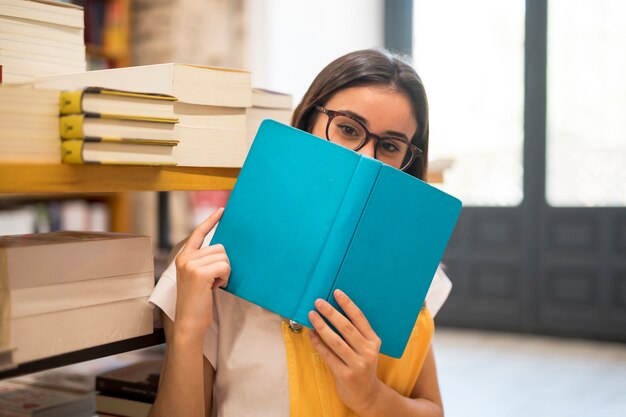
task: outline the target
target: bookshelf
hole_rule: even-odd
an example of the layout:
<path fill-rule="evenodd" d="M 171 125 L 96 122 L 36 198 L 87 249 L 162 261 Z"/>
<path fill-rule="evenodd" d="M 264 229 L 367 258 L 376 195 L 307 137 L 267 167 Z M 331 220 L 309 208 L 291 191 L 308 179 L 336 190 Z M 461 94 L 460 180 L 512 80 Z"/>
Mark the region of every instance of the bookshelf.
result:
<path fill-rule="evenodd" d="M 0 194 L 8 195 L 14 193 L 25 195 L 52 193 L 111 193 L 112 205 L 125 203 L 115 200 L 119 198 L 120 192 L 137 191 L 162 191 L 185 190 L 232 189 L 240 170 L 236 168 L 211 168 L 132 166 L 43 164 L 1 163 L 0 168 Z M 152 334 L 85 349 L 56 356 L 21 364 L 16 368 L 0 371 L 0 380 L 116 354 L 164 343 L 165 339 L 163 330 L 157 328 Z"/>
<path fill-rule="evenodd" d="M 34 164 L 2 163 L 0 167 L 0 179 L 11 177 L 11 181 L 0 181 L 0 193 L 78 193 L 140 191 L 210 190 L 232 189 L 239 173 L 239 168 L 170 167 L 136 166 L 92 165 L 48 164 L 38 165 Z"/>

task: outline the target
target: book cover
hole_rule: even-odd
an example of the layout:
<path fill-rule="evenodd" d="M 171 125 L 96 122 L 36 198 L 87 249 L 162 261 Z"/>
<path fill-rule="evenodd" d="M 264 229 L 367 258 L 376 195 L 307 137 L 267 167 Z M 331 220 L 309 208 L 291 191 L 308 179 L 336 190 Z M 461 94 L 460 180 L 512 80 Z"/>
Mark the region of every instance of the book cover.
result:
<path fill-rule="evenodd" d="M 230 260 L 232 269 L 229 283 L 225 290 L 283 316 L 311 327 L 306 314 L 313 309 L 316 297 L 325 299 L 337 307 L 331 292 L 336 288 L 344 290 L 361 309 L 382 341 L 381 352 L 393 357 L 401 357 L 461 209 L 459 200 L 401 171 L 310 134 L 274 121 L 265 120 L 257 134 L 211 243 L 223 243 Z"/>

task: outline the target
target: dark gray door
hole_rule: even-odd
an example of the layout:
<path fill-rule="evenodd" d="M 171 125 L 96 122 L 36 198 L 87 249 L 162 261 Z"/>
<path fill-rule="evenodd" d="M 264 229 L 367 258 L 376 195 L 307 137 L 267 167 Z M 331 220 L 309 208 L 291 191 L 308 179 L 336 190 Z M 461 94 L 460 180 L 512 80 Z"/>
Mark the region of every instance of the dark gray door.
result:
<path fill-rule="evenodd" d="M 546 202 L 546 141 L 548 13 L 548 0 L 526 0 L 524 59 L 524 98 L 523 201 L 516 207 L 465 207 L 444 257 L 445 267 L 454 284 L 451 296 L 437 318 L 438 325 L 564 335 L 626 341 L 626 207 L 553 207 Z M 413 36 L 412 26 L 399 25 L 387 30 L 387 46 L 393 49 L 412 50 L 406 44 L 407 36 Z M 412 5 L 404 2 L 387 1 L 387 27 L 392 24 L 388 17 L 413 15 Z"/>

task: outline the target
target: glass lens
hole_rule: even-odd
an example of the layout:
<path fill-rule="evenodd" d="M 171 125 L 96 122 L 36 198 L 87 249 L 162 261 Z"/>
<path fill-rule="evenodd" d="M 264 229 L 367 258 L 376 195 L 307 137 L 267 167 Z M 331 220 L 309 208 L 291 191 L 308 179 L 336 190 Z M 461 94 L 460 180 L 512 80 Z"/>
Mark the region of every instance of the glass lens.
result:
<path fill-rule="evenodd" d="M 333 142 L 345 147 L 352 149 L 356 149 L 366 138 L 366 132 L 363 126 L 354 120 L 344 116 L 338 115 L 333 118 L 328 128 L 328 139 Z"/>
<path fill-rule="evenodd" d="M 377 143 L 376 155 L 377 159 L 387 164 L 399 169 L 403 168 L 407 154 L 409 153 L 409 145 L 399 139 L 383 138 Z"/>

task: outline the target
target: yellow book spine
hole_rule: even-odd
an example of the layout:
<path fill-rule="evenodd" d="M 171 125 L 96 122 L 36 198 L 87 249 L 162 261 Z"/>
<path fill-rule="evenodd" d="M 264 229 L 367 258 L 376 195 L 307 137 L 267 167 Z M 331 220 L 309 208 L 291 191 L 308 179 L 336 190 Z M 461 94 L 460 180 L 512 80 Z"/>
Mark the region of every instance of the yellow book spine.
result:
<path fill-rule="evenodd" d="M 107 89 L 96 87 L 86 89 L 86 92 L 100 94 L 105 95 L 125 97 L 140 98 L 154 100 L 175 101 L 179 100 L 176 97 L 169 95 L 153 93 L 133 92 L 121 90 Z"/>
<path fill-rule="evenodd" d="M 140 121 L 161 123 L 172 124 L 178 123 L 178 118 L 158 117 L 144 116 L 128 115 L 120 114 L 98 113 L 87 113 L 93 117 L 99 117 L 103 119 L 112 119 L 134 121 Z"/>
<path fill-rule="evenodd" d="M 62 162 L 72 164 L 85 164 L 82 153 L 83 145 L 83 141 L 77 140 L 62 141 Z"/>
<path fill-rule="evenodd" d="M 82 113 L 82 106 L 83 90 L 77 91 L 62 91 L 60 95 L 60 114 Z"/>
<path fill-rule="evenodd" d="M 74 115 L 69 115 L 63 116 L 59 118 L 59 129 L 60 137 L 65 140 L 72 139 L 81 139 L 84 135 L 83 131 L 84 115 L 80 114 L 76 114 Z"/>

